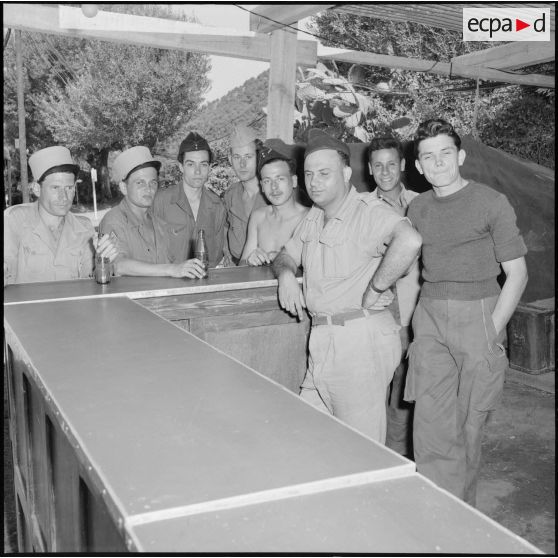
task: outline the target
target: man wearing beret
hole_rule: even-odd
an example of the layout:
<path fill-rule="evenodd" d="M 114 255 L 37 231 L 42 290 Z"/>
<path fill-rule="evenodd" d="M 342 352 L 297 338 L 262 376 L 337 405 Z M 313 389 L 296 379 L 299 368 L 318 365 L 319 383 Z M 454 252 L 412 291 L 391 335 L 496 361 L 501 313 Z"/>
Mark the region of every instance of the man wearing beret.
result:
<path fill-rule="evenodd" d="M 79 168 L 73 161 L 69 150 L 62 146 L 53 146 L 36 151 L 28 160 L 35 181 L 32 185 L 32 191 L 39 199 L 35 202 L 12 206 L 4 211 L 4 284 L 69 280 L 90 277 L 93 271 L 95 247 L 101 256 L 114 260 L 117 254 L 116 248 L 108 237 L 102 238 L 98 243 L 92 223 L 87 217 L 76 215 L 70 212 L 75 192 L 77 175 Z"/>
<path fill-rule="evenodd" d="M 386 432 L 386 391 L 401 356 L 399 328 L 390 312 L 384 306 L 392 298 L 383 294 L 412 264 L 420 249 L 422 239 L 406 219 L 369 193 L 359 194 L 350 182 L 349 150 L 347 145 L 320 130 L 314 129 L 309 131 L 304 163 L 306 188 L 314 205 L 295 230 L 292 237 L 272 264 L 279 283 L 278 296 L 281 307 L 304 320 L 304 308 L 308 308 L 312 321 L 310 336 L 308 369 L 301 388 L 301 398 L 327 411 L 374 440 L 384 443 Z M 299 287 L 295 274 L 301 264 L 303 269 L 303 292 Z"/>
<path fill-rule="evenodd" d="M 239 180 L 238 182 L 232 184 L 224 194 L 223 199 L 227 212 L 227 236 L 228 246 L 233 262 L 238 265 L 246 242 L 249 218 L 253 211 L 268 204 L 260 189 L 256 173 L 257 167 L 257 140 L 254 130 L 244 125 L 237 125 L 229 137 L 230 143 L 230 162 Z"/>
<path fill-rule="evenodd" d="M 273 140 L 276 146 L 274 150 L 266 141 L 258 153 L 257 172 L 261 187 L 265 196 L 271 205 L 254 209 L 249 220 L 247 239 L 242 256 L 241 261 L 253 266 L 269 264 L 275 257 L 290 238 L 295 228 L 309 209 L 295 200 L 295 190 L 297 186 L 296 162 L 287 151 L 288 146 L 279 140 Z"/>
<path fill-rule="evenodd" d="M 219 196 L 206 187 L 212 156 L 211 150 L 206 140 L 196 132 L 190 132 L 179 146 L 178 160 L 182 175 L 182 182 L 157 193 L 154 204 L 154 213 L 169 224 L 170 252 L 175 261 L 183 261 L 193 256 L 197 234 L 200 229 L 204 229 L 209 257 L 209 267 L 214 267 L 222 263 L 224 255 L 226 210 Z"/>
<path fill-rule="evenodd" d="M 196 259 L 174 261 L 170 253 L 167 223 L 153 214 L 152 205 L 158 186 L 158 172 L 162 163 L 153 158 L 148 148 L 143 146 L 135 146 L 124 151 L 115 159 L 112 171 L 113 177 L 118 183 L 124 198 L 119 205 L 106 213 L 100 224 L 101 233 L 114 234 L 118 240 L 119 255 L 114 264 L 116 274 L 142 276 L 163 276 L 201 278 L 204 274 L 202 262 Z"/>

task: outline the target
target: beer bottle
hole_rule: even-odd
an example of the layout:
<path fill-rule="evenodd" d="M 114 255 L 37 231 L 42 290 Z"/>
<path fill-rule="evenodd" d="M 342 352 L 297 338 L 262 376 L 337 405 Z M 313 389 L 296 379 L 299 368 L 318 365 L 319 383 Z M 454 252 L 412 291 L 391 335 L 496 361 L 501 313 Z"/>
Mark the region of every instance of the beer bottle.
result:
<path fill-rule="evenodd" d="M 209 260 L 208 251 L 206 242 L 205 237 L 205 233 L 204 229 L 200 229 L 198 232 L 195 247 L 194 257 L 200 260 L 204 266 L 205 274 L 204 276 L 207 277 L 208 264 Z"/>

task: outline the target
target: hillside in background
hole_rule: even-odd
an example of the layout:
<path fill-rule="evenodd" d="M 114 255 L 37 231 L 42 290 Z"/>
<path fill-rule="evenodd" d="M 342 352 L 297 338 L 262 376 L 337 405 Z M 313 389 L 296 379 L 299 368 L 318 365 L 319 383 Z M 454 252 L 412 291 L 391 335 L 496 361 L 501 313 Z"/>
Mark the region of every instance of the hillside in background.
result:
<path fill-rule="evenodd" d="M 172 137 L 161 145 L 157 151 L 161 154 L 172 158 L 176 156 L 180 142 L 191 131 L 196 131 L 206 138 L 217 152 L 221 151 L 228 135 L 235 124 L 242 124 L 251 125 L 264 139 L 266 126 L 266 116 L 262 109 L 267 105 L 268 85 L 268 73 L 267 71 L 254 78 L 249 79 L 241 86 L 234 89 L 219 99 L 215 100 L 203 107 Z"/>

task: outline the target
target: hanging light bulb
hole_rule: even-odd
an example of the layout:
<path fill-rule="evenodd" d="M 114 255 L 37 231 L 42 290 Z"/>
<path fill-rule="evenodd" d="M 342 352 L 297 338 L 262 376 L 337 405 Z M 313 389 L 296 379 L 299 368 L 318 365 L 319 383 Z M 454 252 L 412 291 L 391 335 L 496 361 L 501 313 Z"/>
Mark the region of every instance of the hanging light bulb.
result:
<path fill-rule="evenodd" d="M 98 12 L 98 8 L 97 4 L 91 3 L 84 3 L 86 4 L 81 4 L 81 8 L 82 12 L 86 17 L 91 18 L 95 17 L 96 16 Z"/>

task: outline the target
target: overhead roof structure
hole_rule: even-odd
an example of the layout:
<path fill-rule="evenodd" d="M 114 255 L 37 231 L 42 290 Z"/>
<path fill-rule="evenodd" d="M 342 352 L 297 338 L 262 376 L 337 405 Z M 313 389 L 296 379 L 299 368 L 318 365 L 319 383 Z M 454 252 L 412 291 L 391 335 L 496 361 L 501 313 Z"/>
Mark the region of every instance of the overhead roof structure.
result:
<path fill-rule="evenodd" d="M 550 8 L 550 30 L 551 40 L 547 42 L 534 42 L 528 41 L 514 42 L 455 57 L 449 62 L 436 64 L 432 61 L 342 49 L 329 49 L 318 45 L 318 58 L 428 72 L 449 75 L 498 81 L 553 88 L 555 83 L 554 77 L 500 71 L 525 67 L 555 60 L 555 3 L 475 3 L 443 2 L 431 3 L 426 2 L 381 4 L 361 2 L 348 4 L 299 4 L 295 6 L 275 4 L 264 4 L 251 7 L 250 30 L 266 33 L 289 26 L 296 25 L 296 18 L 307 17 L 326 10 L 382 20 L 416 23 L 431 27 L 461 32 L 463 27 L 463 8 L 496 8 L 501 9 Z"/>
<path fill-rule="evenodd" d="M 319 60 L 333 60 L 470 78 L 550 88 L 555 88 L 555 76 L 515 72 L 515 68 L 523 68 L 555 59 L 555 8 L 553 3 L 500 3 L 496 4 L 405 2 L 379 4 L 360 2 L 351 4 L 263 4 L 250 6 L 250 32 L 243 33 L 170 20 L 100 11 L 95 18 L 86 18 L 79 8 L 54 4 L 3 4 L 3 25 L 8 28 L 142 45 L 240 58 L 270 61 L 270 71 L 268 105 L 268 137 L 279 137 L 288 142 L 292 139 L 293 108 L 297 65 L 312 66 Z M 326 47 L 314 41 L 298 39 L 296 29 L 300 19 L 328 10 L 393 21 L 407 21 L 445 29 L 462 30 L 462 11 L 464 7 L 550 8 L 551 41 L 545 42 L 515 42 L 456 57 L 447 63 L 339 48 Z"/>

